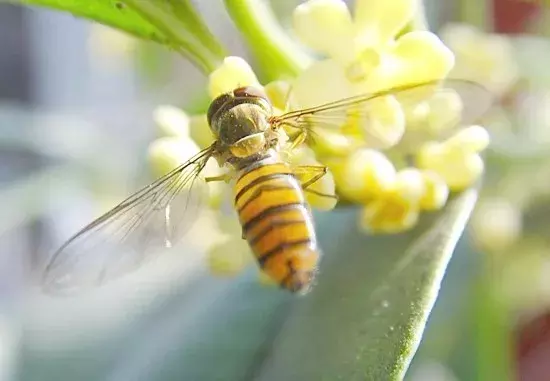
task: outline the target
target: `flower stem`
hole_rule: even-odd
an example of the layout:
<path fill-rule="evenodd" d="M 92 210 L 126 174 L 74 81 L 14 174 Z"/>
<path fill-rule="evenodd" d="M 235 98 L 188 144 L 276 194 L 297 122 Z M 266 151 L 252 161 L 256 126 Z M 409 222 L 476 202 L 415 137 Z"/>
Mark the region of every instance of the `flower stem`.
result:
<path fill-rule="evenodd" d="M 261 74 L 267 82 L 284 77 L 294 77 L 300 72 L 311 62 L 311 58 L 288 36 L 276 19 L 272 11 L 264 1 L 252 0 L 224 0 L 227 11 L 251 49 L 260 66 Z"/>

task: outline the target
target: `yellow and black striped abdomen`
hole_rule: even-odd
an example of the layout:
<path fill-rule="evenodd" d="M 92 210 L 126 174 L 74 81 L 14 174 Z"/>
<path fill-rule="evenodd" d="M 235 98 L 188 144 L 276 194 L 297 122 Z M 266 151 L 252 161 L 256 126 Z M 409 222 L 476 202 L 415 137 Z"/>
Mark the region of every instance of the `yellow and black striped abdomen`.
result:
<path fill-rule="evenodd" d="M 311 214 L 306 204 L 301 186 L 293 175 L 289 166 L 282 162 L 275 161 L 270 158 L 255 163 L 242 170 L 235 185 L 235 205 L 243 230 L 243 237 L 247 239 L 263 271 L 284 288 L 294 291 L 306 290 L 314 277 L 317 266 L 319 255 Z"/>

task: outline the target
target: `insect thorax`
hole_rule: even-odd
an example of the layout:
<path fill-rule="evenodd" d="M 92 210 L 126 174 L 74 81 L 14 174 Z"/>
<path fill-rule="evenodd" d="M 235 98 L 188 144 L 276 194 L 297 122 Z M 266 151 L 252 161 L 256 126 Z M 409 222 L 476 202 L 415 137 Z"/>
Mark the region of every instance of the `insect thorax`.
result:
<path fill-rule="evenodd" d="M 269 144 L 269 136 L 266 139 L 266 133 L 269 135 L 269 118 L 272 113 L 272 107 L 267 98 L 259 89 L 248 87 L 237 89 L 230 93 L 222 94 L 211 103 L 207 114 L 210 127 L 220 144 L 225 147 L 236 157 L 247 157 L 258 153 L 268 148 Z"/>

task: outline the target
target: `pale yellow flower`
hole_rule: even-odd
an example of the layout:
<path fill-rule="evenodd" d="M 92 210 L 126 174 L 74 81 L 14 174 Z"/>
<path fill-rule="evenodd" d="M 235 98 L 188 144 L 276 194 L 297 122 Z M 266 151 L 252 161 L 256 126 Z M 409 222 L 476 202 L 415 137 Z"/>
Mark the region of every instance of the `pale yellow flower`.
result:
<path fill-rule="evenodd" d="M 336 159 L 326 162 L 334 173 L 340 194 L 352 201 L 360 203 L 364 203 L 381 196 L 393 187 L 395 182 L 396 172 L 395 168 L 391 161 L 382 153 L 378 151 L 370 149 L 362 149 L 356 151 L 351 155 L 343 159 Z"/>
<path fill-rule="evenodd" d="M 297 36 L 309 47 L 328 56 L 314 63 L 296 78 L 293 84 L 292 100 L 297 107 L 310 107 L 356 95 L 370 93 L 395 87 L 444 78 L 451 69 L 454 61 L 453 55 L 434 34 L 425 31 L 411 32 L 396 39 L 397 33 L 410 21 L 416 8 L 416 0 L 357 0 L 354 17 L 341 0 L 310 0 L 297 7 L 294 13 L 294 25 Z M 333 118 L 332 123 L 363 134 L 367 146 L 375 148 L 388 148 L 398 143 L 405 130 L 405 119 L 400 106 L 393 96 L 386 96 L 369 104 L 368 118 L 350 120 L 343 114 L 340 120 Z"/>
<path fill-rule="evenodd" d="M 236 275 L 243 271 L 247 265 L 251 264 L 253 259 L 246 242 L 238 236 L 226 236 L 226 239 L 222 242 L 217 244 L 209 249 L 207 253 L 207 261 L 211 275 L 222 277 L 231 277 Z"/>
<path fill-rule="evenodd" d="M 209 75 L 209 93 L 212 99 L 224 93 L 229 92 L 239 87 L 246 86 L 254 86 L 261 87 L 261 86 L 253 70 L 245 60 L 239 57 L 234 56 L 230 56 L 225 58 L 222 64 Z"/>
<path fill-rule="evenodd" d="M 492 251 L 500 251 L 508 248 L 514 244 L 519 238 L 522 232 L 522 211 L 517 206 L 502 198 L 487 198 L 479 202 L 472 217 L 471 224 L 471 230 L 474 241 L 481 249 Z"/>
<path fill-rule="evenodd" d="M 419 168 L 430 170 L 436 173 L 443 178 L 445 182 L 451 190 L 456 191 L 464 190 L 474 184 L 482 174 L 484 169 L 484 162 L 479 153 L 484 150 L 489 143 L 489 136 L 486 130 L 480 126 L 471 126 L 467 128 L 459 131 L 444 142 L 426 142 L 419 150 L 416 157 L 416 163 Z"/>
<path fill-rule="evenodd" d="M 421 172 L 413 168 L 407 168 L 397 173 L 393 186 L 379 197 L 366 204 L 361 215 L 361 226 L 371 233 L 398 233 L 409 229 L 415 226 L 419 218 L 420 212 L 420 204 L 423 197 L 426 192 L 426 187 Z"/>
<path fill-rule="evenodd" d="M 188 117 L 186 113 L 179 109 L 172 106 L 159 106 L 154 113 L 154 118 L 159 130 L 161 137 L 152 142 L 149 146 L 149 159 L 155 175 L 159 177 L 169 172 L 178 166 L 186 162 L 204 147 L 199 147 L 195 141 L 190 137 L 191 122 L 193 118 Z M 221 194 L 223 191 L 223 185 L 216 182 L 209 182 L 205 188 L 208 192 L 209 205 L 214 206 L 219 205 Z M 210 159 L 207 164 L 201 175 L 203 177 L 216 176 L 222 173 L 217 163 L 214 159 Z"/>
<path fill-rule="evenodd" d="M 501 95 L 508 91 L 518 79 L 518 68 L 515 59 L 515 55 L 511 41 L 506 36 L 495 34 L 485 33 L 470 25 L 453 23 L 445 26 L 441 32 L 442 39 L 456 55 L 456 63 L 450 75 L 451 77 L 471 80 L 483 85 L 494 94 Z"/>
<path fill-rule="evenodd" d="M 442 208 L 447 200 L 449 189 L 441 177 L 432 171 L 424 171 L 410 167 L 398 171 L 390 188 L 366 204 L 361 215 L 361 226 L 372 233 L 398 233 L 409 229 L 415 226 L 422 210 L 434 211 Z"/>
<path fill-rule="evenodd" d="M 311 118 L 310 123 L 315 133 L 313 148 L 320 161 L 328 165 L 335 178 L 338 194 L 346 199 L 365 205 L 360 224 L 372 232 L 396 233 L 414 227 L 422 210 L 433 211 L 444 207 L 450 190 L 462 190 L 473 184 L 483 172 L 483 162 L 479 154 L 488 144 L 488 135 L 482 127 L 474 126 L 457 132 L 444 142 L 438 139 L 444 134 L 448 136 L 457 125 L 463 111 L 462 100 L 455 91 L 438 92 L 428 87 L 380 97 L 362 105 L 359 111 L 333 113 L 326 120 Z M 290 101 L 293 108 L 312 107 L 352 96 L 367 94 L 400 86 L 421 84 L 427 81 L 444 79 L 453 68 L 454 55 L 435 34 L 425 31 L 413 31 L 397 37 L 405 25 L 411 21 L 418 4 L 415 0 L 357 0 L 353 14 L 342 0 L 310 0 L 297 7 L 294 13 L 294 28 L 297 36 L 304 44 L 324 57 L 310 66 L 293 81 Z M 406 154 L 415 157 L 418 168 L 404 168 Z"/>
<path fill-rule="evenodd" d="M 420 201 L 420 207 L 427 211 L 432 211 L 441 209 L 446 204 L 449 194 L 449 189 L 443 178 L 435 172 L 427 170 L 422 171 L 422 175 L 425 187 L 425 192 Z"/>

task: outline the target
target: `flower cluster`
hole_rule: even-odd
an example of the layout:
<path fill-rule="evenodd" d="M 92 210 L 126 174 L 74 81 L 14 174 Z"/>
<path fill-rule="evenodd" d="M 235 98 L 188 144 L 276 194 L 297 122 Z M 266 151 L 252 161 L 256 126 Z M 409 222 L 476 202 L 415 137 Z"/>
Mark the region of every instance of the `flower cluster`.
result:
<path fill-rule="evenodd" d="M 521 74 L 515 59 L 515 52 L 511 41 L 507 36 L 482 32 L 471 25 L 457 24 L 447 24 L 441 32 L 443 40 L 455 52 L 456 62 L 451 75 L 475 81 L 481 84 L 498 97 L 513 98 L 514 88 Z M 472 217 L 470 228 L 475 243 L 480 249 L 488 251 L 502 251 L 510 247 L 519 239 L 522 229 L 522 205 L 526 203 L 523 196 L 519 198 L 508 193 L 517 194 L 514 188 L 521 189 L 521 193 L 533 191 L 534 187 L 525 187 L 525 180 L 523 175 L 517 186 L 511 184 L 517 176 L 513 171 L 508 170 L 505 176 L 501 176 L 497 184 L 486 183 L 481 199 Z M 520 136 L 510 134 L 513 129 L 502 110 L 495 109 L 486 119 L 492 133 L 494 142 L 493 149 L 506 151 L 507 141 L 515 148 L 523 146 L 530 146 L 534 144 L 522 144 Z M 483 166 L 481 159 L 476 159 L 477 163 L 471 162 L 472 166 Z M 462 139 L 469 139 L 464 135 L 469 133 L 464 130 Z M 529 114 L 533 116 L 534 112 L 530 109 Z M 521 119 L 527 121 L 529 117 Z M 480 130 L 476 134 L 483 134 Z"/>
<path fill-rule="evenodd" d="M 460 97 L 455 93 L 440 93 L 432 86 L 405 93 L 390 93 L 375 97 L 354 110 L 348 109 L 332 115 L 323 123 L 310 122 L 315 138 L 309 146 L 283 152 L 292 165 L 326 165 L 331 171 L 313 186 L 315 191 L 338 196 L 362 206 L 360 226 L 372 233 L 398 233 L 414 227 L 422 211 L 440 210 L 445 204 L 450 191 L 460 191 L 472 185 L 484 171 L 480 152 L 486 148 L 490 137 L 481 126 L 471 126 L 455 131 L 449 121 L 459 120 L 462 106 Z M 353 15 L 342 0 L 310 0 L 297 7 L 293 14 L 294 30 L 299 40 L 307 47 L 325 57 L 314 62 L 295 78 L 266 84 L 263 88 L 273 104 L 276 113 L 315 106 L 346 98 L 445 78 L 454 67 L 454 55 L 435 34 L 427 31 L 414 31 L 398 36 L 404 27 L 410 23 L 416 11 L 416 0 L 358 0 Z M 181 111 L 163 107 L 157 114 L 157 123 L 162 126 L 168 118 L 181 127 L 164 127 L 165 135 L 172 136 L 153 143 L 151 153 L 153 161 L 163 163 L 162 155 L 170 156 L 171 162 L 184 160 L 181 151 L 186 150 L 186 157 L 213 141 L 204 115 L 188 117 Z M 212 98 L 243 85 L 262 86 L 246 61 L 237 57 L 227 57 L 221 66 L 210 74 L 209 91 Z M 240 253 L 233 261 L 228 257 L 235 251 L 213 249 L 210 256 L 215 268 L 231 273 L 248 262 Z M 335 206 L 335 200 L 309 193 L 305 195 L 313 207 L 329 210 Z M 246 251 L 239 234 L 235 233 L 230 245 L 242 245 L 240 252 Z M 238 231 L 237 219 L 233 221 L 228 229 Z M 213 205 L 219 205 L 219 192 L 215 191 Z M 156 148 L 163 144 L 167 145 L 164 155 Z"/>
<path fill-rule="evenodd" d="M 444 206 L 450 191 L 460 191 L 472 185 L 483 172 L 483 162 L 479 154 L 488 144 L 489 136 L 481 126 L 471 126 L 453 133 L 450 121 L 459 120 L 462 109 L 461 99 L 455 92 L 440 93 L 424 88 L 376 97 L 365 104 L 365 118 L 352 114 L 344 115 L 334 128 L 317 128 L 317 140 L 313 146 L 319 160 L 328 165 L 334 175 L 339 195 L 364 206 L 361 218 L 361 226 L 374 233 L 395 233 L 409 229 L 415 225 L 422 210 L 437 210 Z M 444 79 L 454 67 L 454 55 L 436 35 L 427 31 L 414 31 L 397 35 L 413 18 L 417 9 L 416 1 L 406 0 L 376 1 L 357 1 L 353 16 L 343 1 L 333 0 L 312 0 L 299 5 L 294 12 L 294 28 L 298 38 L 309 48 L 326 57 L 310 66 L 292 82 L 292 107 L 305 108 L 361 94 L 373 94 L 378 91 Z M 447 139 L 439 139 L 444 133 Z"/>

